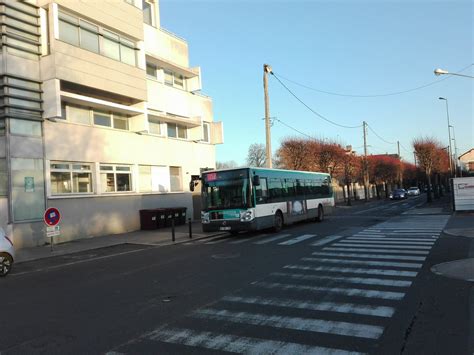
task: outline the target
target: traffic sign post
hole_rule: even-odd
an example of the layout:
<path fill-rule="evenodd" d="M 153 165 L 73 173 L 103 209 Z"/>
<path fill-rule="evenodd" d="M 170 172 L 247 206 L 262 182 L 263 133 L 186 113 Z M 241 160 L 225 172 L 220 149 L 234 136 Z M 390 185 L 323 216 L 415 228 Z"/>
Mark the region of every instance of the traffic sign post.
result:
<path fill-rule="evenodd" d="M 44 216 L 44 221 L 47 227 L 46 229 L 46 233 L 47 237 L 51 238 L 51 251 L 53 251 L 54 238 L 52 237 L 61 235 L 60 234 L 60 228 L 59 224 L 61 217 L 61 215 L 58 209 L 53 207 L 50 207 L 45 211 Z"/>

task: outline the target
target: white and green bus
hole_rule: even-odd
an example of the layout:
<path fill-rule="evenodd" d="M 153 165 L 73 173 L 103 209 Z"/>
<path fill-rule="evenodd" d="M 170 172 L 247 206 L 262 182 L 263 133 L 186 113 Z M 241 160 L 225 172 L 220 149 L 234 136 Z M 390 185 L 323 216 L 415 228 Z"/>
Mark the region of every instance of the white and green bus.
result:
<path fill-rule="evenodd" d="M 330 175 L 322 173 L 260 168 L 237 168 L 209 171 L 203 172 L 201 177 L 202 195 L 202 207 L 201 218 L 203 231 L 228 231 L 233 234 L 242 231 L 251 231 L 271 228 L 278 233 L 284 225 L 308 219 L 323 220 L 325 215 L 331 213 L 334 207 L 334 200 Z"/>

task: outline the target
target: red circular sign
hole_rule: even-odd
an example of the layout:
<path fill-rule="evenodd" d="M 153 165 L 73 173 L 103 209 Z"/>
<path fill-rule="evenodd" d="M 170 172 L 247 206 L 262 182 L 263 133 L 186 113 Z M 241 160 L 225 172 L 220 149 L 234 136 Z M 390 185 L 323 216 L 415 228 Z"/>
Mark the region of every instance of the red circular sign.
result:
<path fill-rule="evenodd" d="M 46 225 L 51 226 L 56 226 L 59 222 L 61 218 L 61 217 L 60 213 L 58 209 L 53 207 L 51 207 L 47 209 L 44 214 L 44 221 Z"/>

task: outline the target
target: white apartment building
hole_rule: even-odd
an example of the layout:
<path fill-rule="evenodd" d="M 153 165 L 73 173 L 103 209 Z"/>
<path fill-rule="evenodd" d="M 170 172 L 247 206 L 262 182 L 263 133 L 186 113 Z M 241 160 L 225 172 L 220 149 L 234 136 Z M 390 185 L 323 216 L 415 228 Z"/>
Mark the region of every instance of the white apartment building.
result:
<path fill-rule="evenodd" d="M 57 207 L 62 213 L 60 241 L 125 232 L 140 229 L 139 210 L 160 207 L 187 207 L 188 217 L 197 216 L 199 207 L 188 188 L 191 175 L 199 175 L 202 169 L 215 167 L 215 145 L 223 142 L 222 123 L 213 121 L 212 100 L 201 94 L 201 68 L 190 68 L 187 42 L 160 27 L 159 0 L 55 0 L 0 1 L 2 36 L 0 58 L 1 94 L 0 139 L 0 223 L 13 237 L 16 247 L 43 245 L 47 241 L 43 216 L 46 207 Z"/>

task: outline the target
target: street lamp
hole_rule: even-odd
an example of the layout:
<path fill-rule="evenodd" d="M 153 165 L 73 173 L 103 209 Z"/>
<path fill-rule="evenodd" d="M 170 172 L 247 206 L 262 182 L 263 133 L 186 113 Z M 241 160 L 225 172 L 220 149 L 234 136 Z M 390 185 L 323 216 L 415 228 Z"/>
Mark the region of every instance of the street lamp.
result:
<path fill-rule="evenodd" d="M 473 76 L 465 75 L 464 74 L 452 73 L 448 71 L 443 69 L 438 68 L 434 70 L 434 74 L 437 76 L 444 75 L 450 75 L 459 76 L 463 77 L 474 78 Z"/>
<path fill-rule="evenodd" d="M 449 165 L 451 177 L 452 175 L 452 156 L 451 137 L 450 129 L 449 114 L 448 103 L 448 99 L 441 97 L 439 97 L 439 100 L 444 100 L 446 103 L 446 108 L 448 127 L 449 146 L 449 154 L 448 152 L 449 160 Z"/>

